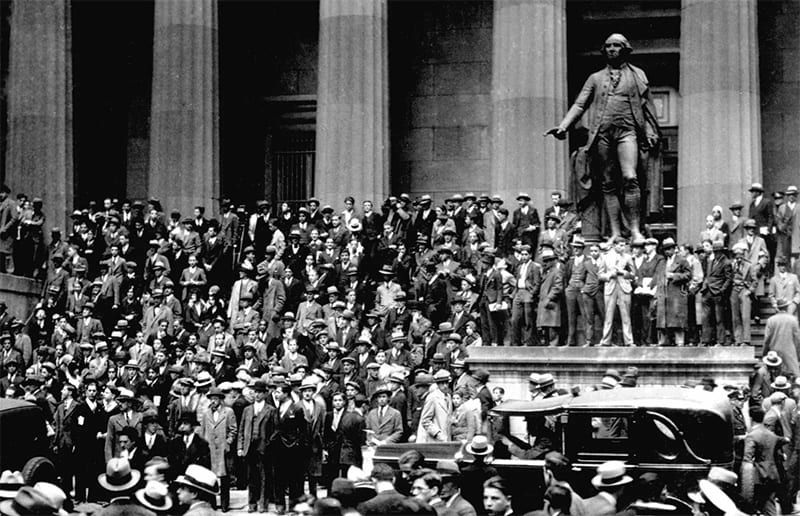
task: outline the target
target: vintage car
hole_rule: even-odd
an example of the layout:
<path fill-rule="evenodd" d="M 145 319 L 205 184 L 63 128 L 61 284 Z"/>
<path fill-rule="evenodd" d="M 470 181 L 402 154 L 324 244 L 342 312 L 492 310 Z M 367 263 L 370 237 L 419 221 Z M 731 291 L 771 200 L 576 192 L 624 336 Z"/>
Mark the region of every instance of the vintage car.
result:
<path fill-rule="evenodd" d="M 732 415 L 728 398 L 718 393 L 676 387 L 646 387 L 596 391 L 575 396 L 565 395 L 534 401 L 508 401 L 492 410 L 492 416 L 509 419 L 503 427 L 510 428 L 511 439 L 524 448 L 533 438 L 527 435 L 528 422 L 536 418 L 547 418 L 556 436 L 556 449 L 570 459 L 575 472 L 579 494 L 588 495 L 578 487 L 587 484 L 599 464 L 609 460 L 620 460 L 626 463 L 630 474 L 635 477 L 643 472 L 655 472 L 669 484 L 673 493 L 682 493 L 696 485 L 697 479 L 704 477 L 713 465 L 731 469 L 734 461 Z M 544 457 L 528 460 L 495 458 L 491 464 L 516 487 L 520 509 L 537 508 L 542 494 Z M 384 462 L 396 465 L 396 458 L 406 449 L 419 449 L 433 466 L 436 461 L 462 453 L 460 443 L 410 444 L 377 447 L 373 462 Z M 462 460 L 469 461 L 470 457 L 466 454 Z"/>
<path fill-rule="evenodd" d="M 0 398 L 0 471 L 20 471 L 28 484 L 32 484 L 38 481 L 46 481 L 53 482 L 57 480 L 57 475 L 53 464 L 50 459 L 49 441 L 45 419 L 42 410 L 35 404 L 25 401 Z"/>

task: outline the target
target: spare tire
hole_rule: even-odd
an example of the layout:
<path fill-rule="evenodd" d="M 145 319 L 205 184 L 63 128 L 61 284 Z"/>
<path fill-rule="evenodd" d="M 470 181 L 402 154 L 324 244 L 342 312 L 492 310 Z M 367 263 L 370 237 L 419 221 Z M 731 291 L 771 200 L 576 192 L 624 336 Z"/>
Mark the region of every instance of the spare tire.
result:
<path fill-rule="evenodd" d="M 29 459 L 21 471 L 21 473 L 27 485 L 33 485 L 39 482 L 46 482 L 58 484 L 58 476 L 54 464 L 46 457 L 39 456 Z"/>

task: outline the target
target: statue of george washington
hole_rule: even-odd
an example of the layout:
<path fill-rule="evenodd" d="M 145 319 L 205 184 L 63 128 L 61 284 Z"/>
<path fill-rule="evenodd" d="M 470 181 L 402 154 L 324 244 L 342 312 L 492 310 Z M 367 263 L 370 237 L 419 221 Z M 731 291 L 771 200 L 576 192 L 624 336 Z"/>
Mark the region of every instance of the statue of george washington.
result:
<path fill-rule="evenodd" d="M 569 128 L 586 112 L 586 123 L 589 133 L 587 144 L 577 151 L 577 159 L 573 159 L 574 169 L 583 190 L 596 190 L 592 179 L 599 179 L 608 220 L 609 237 L 621 236 L 622 224 L 626 225 L 633 239 L 641 238 L 640 212 L 642 208 L 640 182 L 647 182 L 647 177 L 661 172 L 647 168 L 657 168 L 658 161 L 651 158 L 657 154 L 660 135 L 655 109 L 651 101 L 647 77 L 642 70 L 628 63 L 628 57 L 633 48 L 622 34 L 611 34 L 601 48 L 607 62 L 606 67 L 590 76 L 585 83 L 575 102 L 559 125 L 546 132 L 560 140 L 565 139 Z"/>

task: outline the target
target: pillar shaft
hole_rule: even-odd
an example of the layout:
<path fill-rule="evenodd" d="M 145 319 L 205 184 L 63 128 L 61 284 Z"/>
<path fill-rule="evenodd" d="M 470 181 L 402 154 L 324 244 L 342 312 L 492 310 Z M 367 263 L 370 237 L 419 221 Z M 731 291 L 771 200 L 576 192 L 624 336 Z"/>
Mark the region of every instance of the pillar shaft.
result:
<path fill-rule="evenodd" d="M 372 200 L 378 207 L 389 191 L 388 61 L 387 20 L 387 0 L 320 0 L 319 68 L 316 146 L 315 194 L 326 202 L 339 204 L 345 196 L 352 195 L 358 204 L 364 200 Z"/>
<path fill-rule="evenodd" d="M 681 22 L 680 86 L 682 101 L 679 135 L 678 207 L 678 231 L 680 240 L 695 241 L 703 227 L 705 215 L 717 204 L 726 207 L 738 199 L 747 205 L 747 199 L 743 197 L 752 182 L 761 180 L 760 104 L 756 0 L 683 0 Z"/>
<path fill-rule="evenodd" d="M 71 32 L 70 8 L 68 0 L 42 0 L 36 1 L 16 0 L 11 7 L 10 52 L 8 122 L 8 143 L 6 159 L 6 180 L 13 192 L 24 192 L 30 197 L 42 197 L 48 227 L 59 226 L 63 228 L 71 210 L 74 196 L 73 175 Z"/>
<path fill-rule="evenodd" d="M 566 42 L 566 13 L 565 0 L 496 0 L 494 6 L 492 98 L 492 146 L 491 191 L 512 202 L 519 190 L 528 191 L 539 210 L 549 205 L 551 190 L 564 190 L 568 171 L 567 145 L 552 138 L 543 138 L 543 132 L 561 119 L 567 109 Z"/>
<path fill-rule="evenodd" d="M 193 205 L 204 205 L 211 211 L 215 206 L 214 200 L 219 197 L 219 127 L 218 104 L 218 20 L 216 0 L 155 0 L 154 56 L 150 140 L 150 164 L 148 186 L 149 194 L 160 199 L 165 209 L 179 209 L 183 215 L 190 215 Z"/>

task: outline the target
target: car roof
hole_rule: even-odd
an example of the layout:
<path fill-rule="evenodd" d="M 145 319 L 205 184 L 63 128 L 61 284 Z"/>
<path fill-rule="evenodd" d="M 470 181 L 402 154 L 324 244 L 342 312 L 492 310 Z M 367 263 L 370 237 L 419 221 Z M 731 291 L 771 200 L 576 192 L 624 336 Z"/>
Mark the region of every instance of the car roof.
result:
<path fill-rule="evenodd" d="M 4 398 L 0 398 L 0 412 L 10 411 L 22 408 L 31 408 L 29 407 L 37 408 L 35 404 L 27 401 L 12 399 Z"/>
<path fill-rule="evenodd" d="M 565 395 L 533 401 L 512 400 L 494 408 L 495 412 L 506 415 L 551 414 L 567 410 L 585 410 L 601 408 L 616 409 L 671 409 L 709 411 L 723 416 L 731 410 L 726 397 L 718 393 L 678 387 L 637 387 L 592 391 L 576 397 Z"/>

